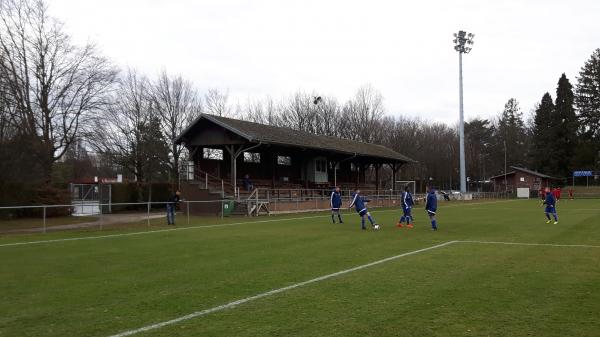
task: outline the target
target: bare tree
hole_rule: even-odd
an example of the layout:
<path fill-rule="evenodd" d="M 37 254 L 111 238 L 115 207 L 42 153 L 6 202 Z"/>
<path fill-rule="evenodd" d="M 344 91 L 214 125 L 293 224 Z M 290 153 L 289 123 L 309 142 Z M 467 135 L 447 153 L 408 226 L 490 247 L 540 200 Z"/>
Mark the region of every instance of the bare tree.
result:
<path fill-rule="evenodd" d="M 15 127 L 11 117 L 15 115 L 12 110 L 12 106 L 9 102 L 3 79 L 4 78 L 0 78 L 0 144 L 3 144 L 14 136 Z M 0 58 L 2 57 L 0 53 Z"/>
<path fill-rule="evenodd" d="M 314 114 L 315 120 L 315 133 L 318 134 L 330 136 L 338 136 L 339 130 L 339 126 L 341 118 L 341 108 L 336 99 L 324 96 L 319 96 L 322 98 L 317 103 L 315 107 L 316 114 Z"/>
<path fill-rule="evenodd" d="M 384 115 L 383 96 L 370 85 L 366 85 L 358 89 L 354 97 L 346 103 L 343 109 L 344 118 L 347 119 L 348 125 L 344 126 L 345 132 L 344 137 L 365 142 L 372 142 L 376 128 L 375 127 Z"/>
<path fill-rule="evenodd" d="M 314 95 L 310 95 L 300 91 L 297 91 L 283 107 L 280 114 L 281 125 L 287 127 L 298 130 L 312 133 L 316 133 L 315 123 L 316 125 L 316 117 L 318 113 Z"/>
<path fill-rule="evenodd" d="M 72 44 L 70 38 L 64 31 L 61 23 L 49 16 L 46 4 L 41 0 L 2 0 L 0 4 L 0 46 L 3 56 L 0 60 L 0 74 L 6 87 L 10 102 L 14 106 L 15 118 L 21 132 L 32 140 L 33 145 L 30 150 L 35 154 L 43 169 L 44 181 L 50 182 L 53 163 L 62 157 L 77 136 L 81 123 L 104 106 L 106 96 L 115 78 L 117 71 L 106 58 L 99 56 L 93 43 L 81 47 Z"/>
<path fill-rule="evenodd" d="M 98 116 L 95 121 L 95 125 L 90 136 L 92 146 L 99 152 L 109 155 L 115 162 L 135 178 L 139 185 L 144 180 L 145 166 L 145 157 L 142 146 L 144 138 L 144 127 L 150 122 L 151 112 L 150 84 L 147 78 L 139 75 L 133 70 L 128 70 L 126 77 L 121 80 L 111 102 L 103 116 Z"/>
<path fill-rule="evenodd" d="M 229 103 L 229 96 L 228 92 L 223 93 L 215 88 L 210 88 L 205 95 L 205 102 L 204 104 L 206 112 L 209 114 L 226 117 L 231 115 L 232 111 L 232 108 Z"/>
<path fill-rule="evenodd" d="M 248 99 L 242 113 L 239 117 L 245 120 L 257 123 L 268 125 L 272 125 L 276 126 L 281 125 L 281 105 L 275 103 L 271 97 L 267 97 L 264 101 Z"/>
<path fill-rule="evenodd" d="M 152 86 L 151 95 L 154 110 L 159 114 L 161 121 L 161 127 L 163 132 L 167 139 L 170 151 L 169 158 L 169 165 L 171 173 L 171 178 L 175 181 L 179 181 L 179 172 L 180 162 L 184 148 L 174 142 L 176 138 L 192 120 L 198 117 L 202 111 L 201 101 L 191 82 L 184 79 L 180 76 L 169 76 L 164 70 L 159 76 Z"/>

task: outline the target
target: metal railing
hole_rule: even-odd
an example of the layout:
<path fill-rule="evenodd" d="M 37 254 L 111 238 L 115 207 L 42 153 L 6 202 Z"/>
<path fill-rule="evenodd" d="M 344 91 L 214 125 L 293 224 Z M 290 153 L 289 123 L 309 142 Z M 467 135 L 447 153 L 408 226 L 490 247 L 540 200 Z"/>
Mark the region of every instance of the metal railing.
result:
<path fill-rule="evenodd" d="M 8 220 L 0 220 L 0 233 L 21 232 L 40 232 L 45 233 L 50 230 L 86 229 L 90 228 L 103 229 L 108 226 L 145 222 L 147 227 L 150 228 L 152 219 L 166 217 L 165 211 L 166 205 L 170 202 L 155 202 L 119 203 L 98 203 L 100 202 L 56 205 L 14 206 L 6 206 L 0 207 L 0 216 L 7 213 L 17 213 L 24 210 L 34 210 L 38 217 L 17 218 Z M 263 199 L 259 189 L 253 197 L 254 202 L 259 203 L 263 202 L 269 204 L 269 213 L 287 213 L 326 210 L 330 208 L 330 193 L 314 193 L 310 195 L 302 193 L 297 194 L 272 196 L 267 189 Z M 186 224 L 190 225 L 190 216 L 194 213 L 217 216 L 222 218 L 231 213 L 235 200 L 222 198 L 218 200 L 184 200 L 179 203 L 179 213 L 184 215 Z M 55 219 L 65 219 L 65 217 L 52 217 L 51 214 L 60 209 L 65 214 L 73 214 L 73 207 L 94 207 L 98 212 L 89 216 L 89 221 L 72 221 L 65 224 L 50 224 Z M 401 195 L 397 193 L 370 194 L 364 193 L 365 197 L 370 200 L 369 207 L 396 207 L 400 205 Z M 500 192 L 480 192 L 472 194 L 473 200 L 502 199 L 512 198 L 512 195 Z M 343 192 L 342 197 L 347 208 L 351 200 L 351 195 Z M 414 198 L 418 204 L 422 204 L 425 194 L 414 194 Z M 449 200 L 457 200 L 456 195 L 450 195 Z M 438 195 L 439 200 L 444 200 L 443 195 Z M 113 213 L 105 212 L 112 207 Z M 203 209 L 192 209 L 201 205 Z M 71 215 L 71 220 L 77 217 Z M 24 221 L 25 225 L 19 226 Z"/>
<path fill-rule="evenodd" d="M 0 233 L 21 232 L 40 232 L 45 233 L 49 230 L 54 229 L 79 229 L 96 228 L 102 230 L 108 225 L 118 225 L 145 221 L 147 226 L 150 227 L 152 219 L 166 216 L 165 211 L 166 205 L 172 202 L 148 202 L 126 203 L 108 203 L 90 202 L 84 203 L 78 202 L 74 204 L 41 205 L 29 206 L 4 206 L 0 207 L 0 215 L 11 211 L 30 210 L 34 210 L 42 213 L 40 218 L 32 217 L 14 218 L 3 220 L 0 216 Z M 78 217 L 73 215 L 73 207 L 87 207 L 97 209 L 97 213 L 90 214 L 82 216 L 82 218 L 92 218 L 96 219 L 86 222 L 71 222 L 53 226 L 49 226 L 48 222 L 53 219 L 58 218 L 64 219 L 64 216 L 51 217 L 49 214 L 52 210 L 63 209 L 61 213 L 70 214 L 69 218 L 74 219 Z M 190 206 L 197 204 L 217 204 L 218 213 L 223 219 L 223 215 L 224 204 L 232 201 L 223 198 L 218 200 L 208 200 L 196 201 L 184 200 L 179 203 L 180 208 L 180 212 L 184 212 L 187 225 L 190 221 Z M 33 225 L 35 221 L 39 221 L 39 225 L 31 226 L 22 226 L 25 228 L 13 228 L 10 222 L 24 222 L 26 221 Z M 109 213 L 102 211 L 105 209 L 118 209 L 120 206 L 126 210 Z M 118 221 L 110 221 L 111 217 L 119 218 Z"/>

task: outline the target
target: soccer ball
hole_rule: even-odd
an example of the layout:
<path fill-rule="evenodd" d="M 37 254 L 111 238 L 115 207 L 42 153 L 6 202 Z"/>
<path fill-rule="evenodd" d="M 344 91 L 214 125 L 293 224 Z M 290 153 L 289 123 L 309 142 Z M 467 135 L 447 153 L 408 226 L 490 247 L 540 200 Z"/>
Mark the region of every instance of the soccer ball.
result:
<path fill-rule="evenodd" d="M 380 229 L 380 225 L 379 224 L 375 224 L 373 228 L 375 230 L 379 230 Z"/>

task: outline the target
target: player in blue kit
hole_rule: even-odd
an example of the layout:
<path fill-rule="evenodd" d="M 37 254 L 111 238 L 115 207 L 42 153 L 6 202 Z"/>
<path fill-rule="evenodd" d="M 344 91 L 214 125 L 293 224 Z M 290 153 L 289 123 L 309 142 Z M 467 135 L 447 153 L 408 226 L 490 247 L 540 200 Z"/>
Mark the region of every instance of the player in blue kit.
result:
<path fill-rule="evenodd" d="M 403 222 L 406 221 L 406 226 L 409 228 L 413 228 L 412 208 L 414 205 L 414 201 L 412 195 L 408 186 L 406 185 L 405 190 L 402 194 L 401 199 L 401 205 L 403 212 L 402 216 L 397 224 L 397 227 L 403 227 Z"/>
<path fill-rule="evenodd" d="M 436 210 L 437 212 L 437 199 L 436 192 L 433 186 L 428 186 L 428 189 L 426 199 L 426 204 L 425 208 L 431 221 L 432 229 L 432 230 L 437 231 Z"/>
<path fill-rule="evenodd" d="M 550 224 L 551 220 L 550 214 L 552 214 L 554 218 L 554 224 L 558 224 L 558 218 L 556 210 L 556 200 L 553 194 L 550 190 L 550 188 L 546 187 L 545 190 L 546 197 L 542 205 L 546 205 L 545 210 L 545 214 L 547 218 L 547 219 L 546 223 Z"/>
<path fill-rule="evenodd" d="M 332 192 L 330 198 L 330 204 L 332 213 L 331 215 L 332 221 L 334 224 L 336 223 L 335 218 L 336 213 L 339 220 L 339 223 L 343 223 L 342 217 L 341 216 L 340 209 L 342 206 L 342 198 L 341 194 L 340 189 L 339 187 L 335 187 L 335 188 Z"/>
<path fill-rule="evenodd" d="M 371 224 L 374 229 L 378 229 L 379 225 L 375 222 L 370 214 L 367 209 L 365 203 L 369 201 L 360 195 L 360 190 L 357 189 L 352 196 L 352 201 L 348 208 L 355 207 L 356 212 L 361 216 L 361 228 L 366 231 L 365 222 L 365 215 L 367 216 Z"/>

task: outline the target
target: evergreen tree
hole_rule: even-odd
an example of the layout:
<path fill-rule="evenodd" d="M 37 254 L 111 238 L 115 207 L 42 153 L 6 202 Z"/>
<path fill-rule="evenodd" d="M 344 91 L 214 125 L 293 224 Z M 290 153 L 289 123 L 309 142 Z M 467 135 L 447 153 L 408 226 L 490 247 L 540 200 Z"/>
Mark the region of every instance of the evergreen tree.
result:
<path fill-rule="evenodd" d="M 583 133 L 592 138 L 600 139 L 600 128 L 597 127 L 600 125 L 600 47 L 592 55 L 582 68 L 580 74 L 576 88 L 577 93 L 575 97 L 579 113 Z"/>
<path fill-rule="evenodd" d="M 559 177 L 565 177 L 569 176 L 572 168 L 572 162 L 577 144 L 577 136 L 578 122 L 574 107 L 574 96 L 572 86 L 564 73 L 563 73 L 558 82 L 557 93 L 555 107 L 555 113 L 551 114 L 550 122 L 551 128 L 551 140 L 549 144 L 552 147 L 548 149 L 551 158 L 550 169 L 550 173 Z"/>
<path fill-rule="evenodd" d="M 600 128 L 598 127 L 600 124 L 600 48 L 594 51 L 590 58 L 583 66 L 577 79 L 575 100 L 578 110 L 578 115 L 580 123 L 580 127 L 581 139 L 580 144 L 577 148 L 574 161 L 575 165 L 580 168 L 596 168 L 600 167 Z"/>
<path fill-rule="evenodd" d="M 514 165 L 526 166 L 526 159 L 528 155 L 526 143 L 527 135 L 523 119 L 523 116 L 516 99 L 510 98 L 506 104 L 495 129 L 495 150 L 496 155 L 494 159 L 495 162 L 504 162 L 504 154 L 506 149 L 507 166 Z"/>
<path fill-rule="evenodd" d="M 169 147 L 165 137 L 162 131 L 159 117 L 156 115 L 151 115 L 148 121 L 142 126 L 141 133 L 141 140 L 139 147 L 142 160 L 144 175 L 146 182 L 154 182 L 159 181 L 161 182 L 168 181 L 170 171 L 168 166 L 169 156 Z"/>
<path fill-rule="evenodd" d="M 482 180 L 492 175 L 490 170 L 491 166 L 489 164 L 491 147 L 493 136 L 493 130 L 490 121 L 486 119 L 475 118 L 465 123 L 465 129 L 467 169 L 467 174 L 474 180 Z"/>
<path fill-rule="evenodd" d="M 535 112 L 533 131 L 533 141 L 531 153 L 533 165 L 533 168 L 541 172 L 547 172 L 550 168 L 549 147 L 552 137 L 551 132 L 552 128 L 551 123 L 551 117 L 555 110 L 555 106 L 549 93 L 545 93 Z"/>

